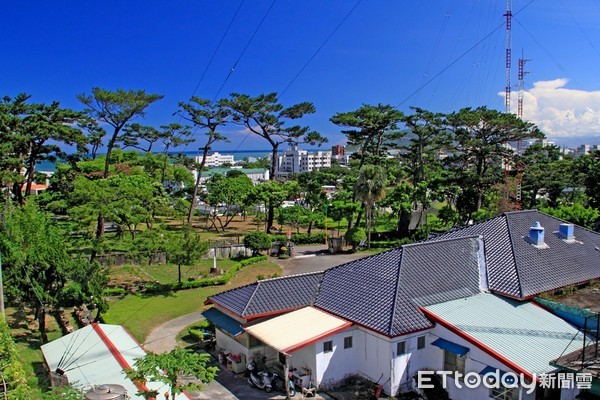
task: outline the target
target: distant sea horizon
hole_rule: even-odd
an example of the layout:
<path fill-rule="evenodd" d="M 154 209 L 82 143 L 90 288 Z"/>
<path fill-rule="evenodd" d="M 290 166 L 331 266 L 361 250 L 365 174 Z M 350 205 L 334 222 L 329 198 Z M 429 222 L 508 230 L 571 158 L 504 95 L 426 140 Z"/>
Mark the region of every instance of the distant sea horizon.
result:
<path fill-rule="evenodd" d="M 259 158 L 265 157 L 271 155 L 272 151 L 268 149 L 265 150 L 256 149 L 252 150 L 214 150 L 209 153 L 234 154 L 234 161 L 240 161 L 248 157 Z M 52 162 L 46 160 L 36 164 L 36 170 L 40 172 L 53 172 L 56 168 L 56 164 L 62 161 Z M 192 157 L 199 155 L 203 152 L 197 150 L 195 151 L 174 151 L 168 153 L 171 155 L 182 153 Z M 325 149 L 320 149 L 305 149 L 312 152 Z M 162 152 L 153 152 L 153 154 L 162 154 Z M 101 155 L 106 153 L 97 153 Z"/>

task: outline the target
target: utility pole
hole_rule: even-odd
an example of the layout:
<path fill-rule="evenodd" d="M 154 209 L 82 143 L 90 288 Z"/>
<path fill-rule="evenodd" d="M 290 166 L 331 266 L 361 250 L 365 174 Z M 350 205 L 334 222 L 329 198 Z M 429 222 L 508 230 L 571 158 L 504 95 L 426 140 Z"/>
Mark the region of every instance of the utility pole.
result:
<path fill-rule="evenodd" d="M 511 8 L 511 0 L 507 0 L 506 5 L 506 12 L 504 15 L 506 18 L 506 29 L 505 36 L 506 46 L 505 63 L 506 73 L 505 96 L 505 103 L 506 113 L 510 113 L 511 111 L 511 46 L 512 13 Z"/>

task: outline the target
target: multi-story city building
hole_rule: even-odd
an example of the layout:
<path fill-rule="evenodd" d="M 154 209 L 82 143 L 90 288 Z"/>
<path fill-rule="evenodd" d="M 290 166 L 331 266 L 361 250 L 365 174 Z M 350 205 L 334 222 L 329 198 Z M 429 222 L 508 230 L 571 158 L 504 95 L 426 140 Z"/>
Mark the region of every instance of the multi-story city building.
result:
<path fill-rule="evenodd" d="M 330 151 L 319 151 L 314 153 L 310 153 L 306 150 L 302 150 L 295 146 L 290 149 L 284 150 L 281 156 L 278 157 L 276 176 L 280 177 L 284 177 L 299 173 L 310 172 L 319 168 L 326 168 L 331 166 L 332 152 Z"/>
<path fill-rule="evenodd" d="M 234 160 L 234 156 L 232 155 L 221 154 L 217 152 L 212 152 L 211 154 L 207 155 L 205 165 L 207 167 L 218 167 L 224 164 L 229 164 L 233 165 L 235 161 Z M 200 155 L 194 158 L 196 163 L 201 163 L 204 156 Z"/>

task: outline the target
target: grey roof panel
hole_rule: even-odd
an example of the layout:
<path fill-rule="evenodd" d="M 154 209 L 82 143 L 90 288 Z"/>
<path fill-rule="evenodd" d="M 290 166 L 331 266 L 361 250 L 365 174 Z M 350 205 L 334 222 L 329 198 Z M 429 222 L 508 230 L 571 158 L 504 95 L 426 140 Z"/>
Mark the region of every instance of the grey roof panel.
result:
<path fill-rule="evenodd" d="M 479 249 L 481 244 L 479 237 L 467 237 L 440 241 L 424 242 L 404 246 L 402 257 L 401 271 L 399 283 L 407 294 L 410 299 L 420 306 L 424 306 L 465 297 L 480 293 L 479 262 Z"/>
<path fill-rule="evenodd" d="M 295 275 L 284 278 L 278 278 L 259 281 L 257 288 L 251 300 L 241 316 L 249 316 L 268 313 L 280 310 L 287 310 L 302 307 L 313 304 L 323 273 L 313 273 L 309 274 Z"/>
<path fill-rule="evenodd" d="M 538 211 L 527 211 L 506 213 L 506 218 L 510 228 L 512 244 L 524 297 L 529 297 L 543 292 L 586 281 L 600 277 L 600 252 L 596 250 L 600 245 L 600 234 L 578 226 L 574 226 L 575 241 L 567 242 L 558 235 L 559 226 L 564 221 Z M 529 243 L 526 239 L 529 235 L 529 229 L 538 221 L 545 229 L 545 242 L 548 248 L 538 248 Z"/>
<path fill-rule="evenodd" d="M 390 327 L 392 312 L 397 285 L 398 270 L 402 249 L 398 248 L 338 266 L 325 271 L 318 298 L 315 305 L 337 315 L 378 331 L 387 333 Z"/>
<path fill-rule="evenodd" d="M 245 317 L 303 307 L 313 304 L 323 272 L 303 274 L 264 280 L 216 294 L 209 297 L 210 300 L 230 310 L 240 316 Z"/>
<path fill-rule="evenodd" d="M 458 229 L 438 236 L 431 240 L 433 241 L 477 235 L 483 236 L 484 246 L 485 260 L 487 271 L 489 287 L 491 290 L 515 297 L 520 297 L 522 296 L 517 269 L 510 240 L 509 228 L 505 216 L 499 216 L 461 229 Z"/>

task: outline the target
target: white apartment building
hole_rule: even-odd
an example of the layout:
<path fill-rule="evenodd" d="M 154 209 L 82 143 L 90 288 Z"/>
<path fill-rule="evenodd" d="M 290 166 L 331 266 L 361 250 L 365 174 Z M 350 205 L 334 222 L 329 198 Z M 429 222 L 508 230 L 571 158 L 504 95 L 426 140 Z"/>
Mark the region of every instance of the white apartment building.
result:
<path fill-rule="evenodd" d="M 234 160 L 234 155 L 221 154 L 217 152 L 213 152 L 207 155 L 206 159 L 205 166 L 210 167 L 218 167 L 224 164 L 229 164 L 233 165 L 235 161 Z M 196 163 L 202 163 L 203 155 L 199 155 L 194 158 Z"/>
<path fill-rule="evenodd" d="M 314 153 L 310 153 L 306 150 L 302 150 L 295 146 L 290 149 L 284 150 L 281 156 L 278 157 L 276 176 L 283 177 L 294 174 L 313 171 L 314 169 L 331 167 L 332 151 L 319 151 Z"/>

